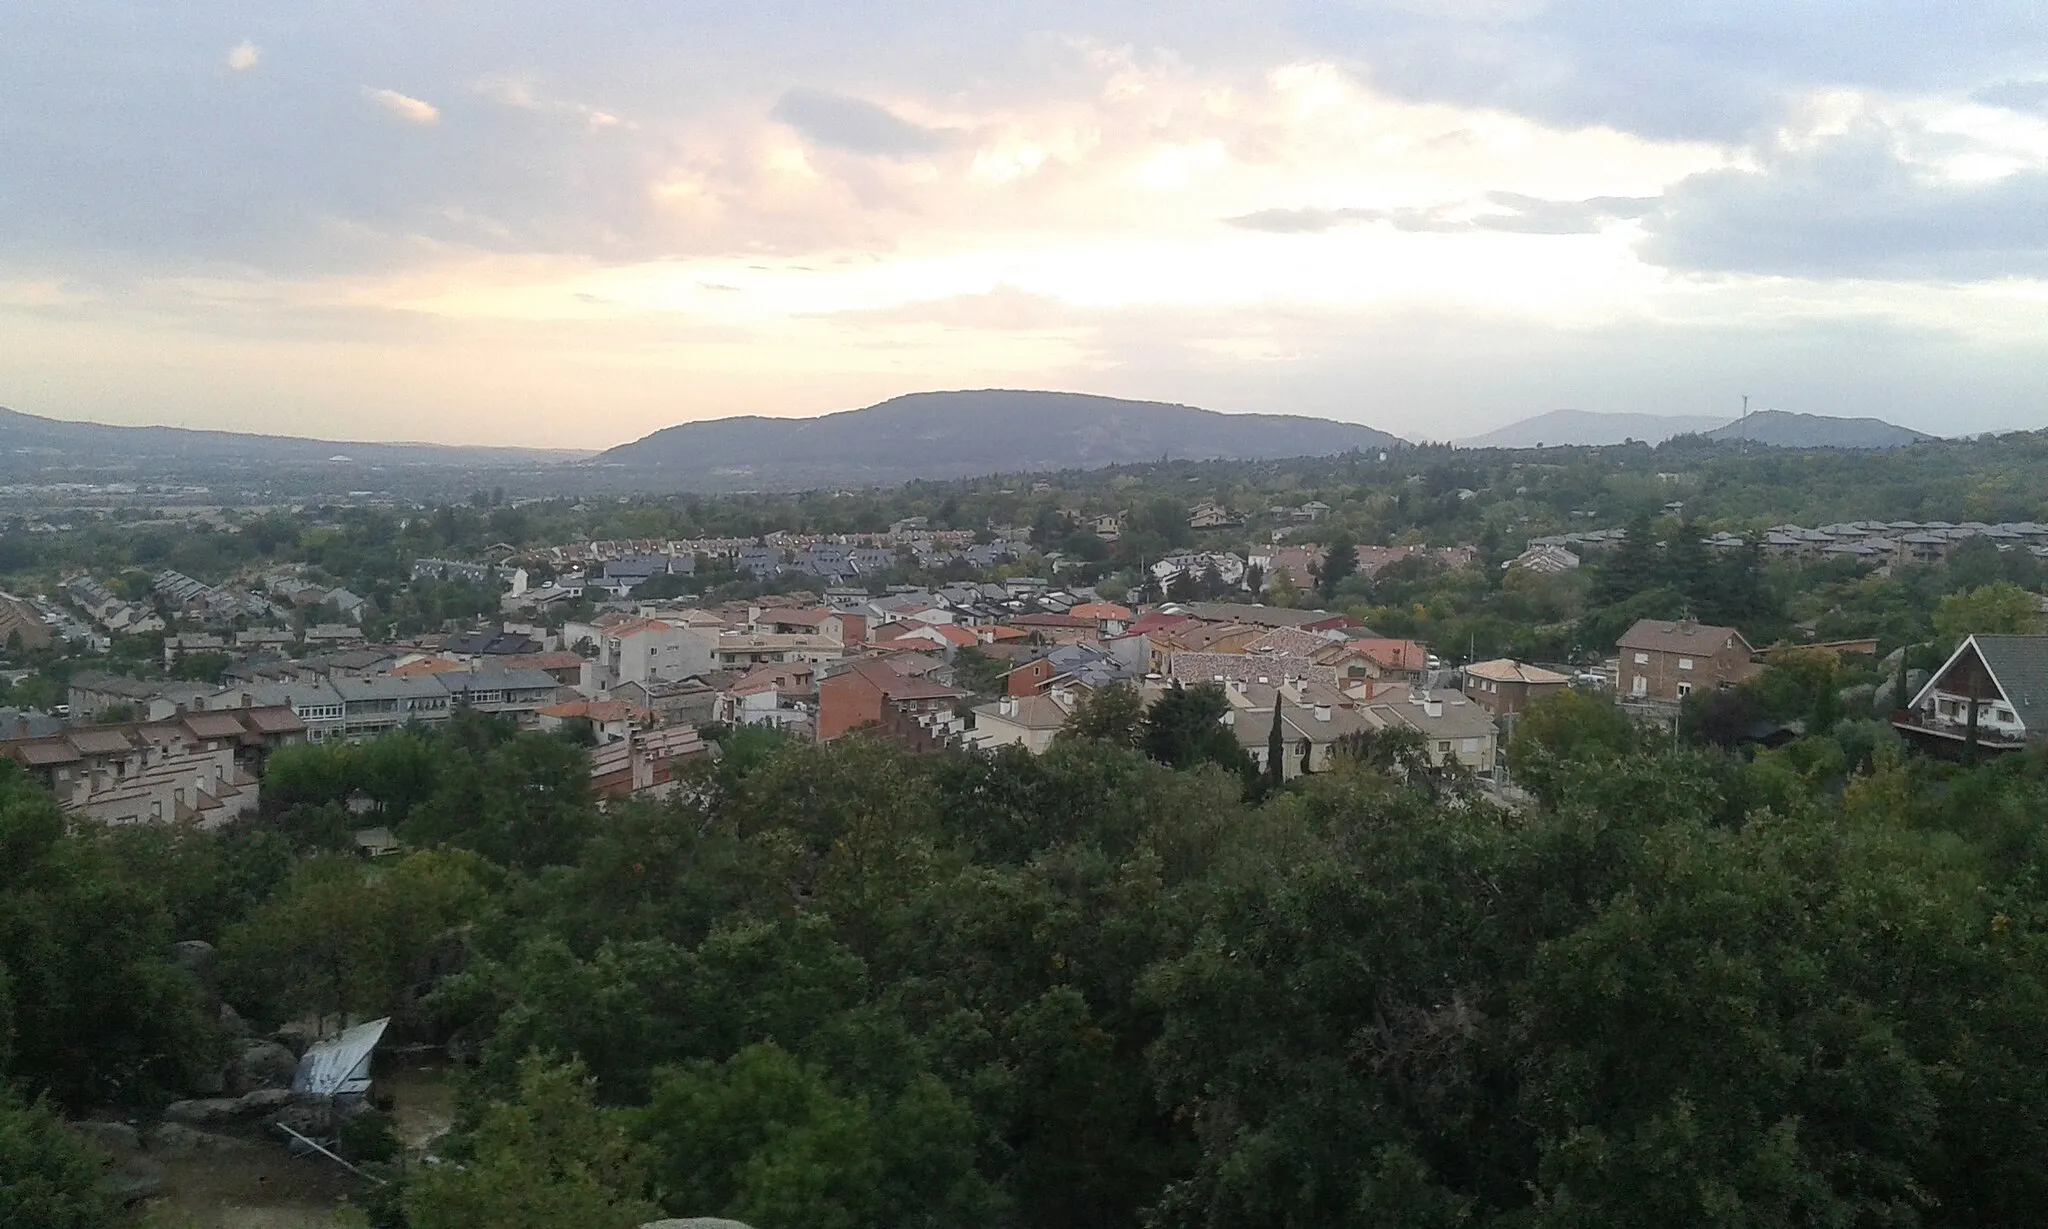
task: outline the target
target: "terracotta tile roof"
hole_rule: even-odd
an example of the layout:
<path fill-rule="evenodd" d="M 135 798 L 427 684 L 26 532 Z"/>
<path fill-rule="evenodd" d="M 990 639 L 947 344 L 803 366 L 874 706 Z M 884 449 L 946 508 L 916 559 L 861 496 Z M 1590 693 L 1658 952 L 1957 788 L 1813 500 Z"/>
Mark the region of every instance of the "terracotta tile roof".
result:
<path fill-rule="evenodd" d="M 1517 662 L 1512 659 L 1503 658 L 1467 666 L 1464 671 L 1467 676 L 1499 682 L 1515 682 L 1540 685 L 1559 684 L 1569 684 L 1572 680 L 1568 676 L 1538 667 Z"/>
<path fill-rule="evenodd" d="M 238 738 L 246 732 L 244 725 L 237 715 L 225 712 L 193 713 L 184 716 L 183 723 L 197 738 Z"/>
<path fill-rule="evenodd" d="M 1033 628 L 1081 629 L 1094 630 L 1097 621 L 1093 618 L 1054 614 L 1027 614 L 1015 617 L 1010 622 L 1014 627 Z"/>
<path fill-rule="evenodd" d="M 852 672 L 859 674 L 880 689 L 887 698 L 897 700 L 944 699 L 963 698 L 967 693 L 921 678 L 898 673 L 888 661 L 864 661 L 852 667 Z"/>
<path fill-rule="evenodd" d="M 1684 653 L 1691 652 L 1709 656 L 1727 647 L 1736 647 L 1748 651 L 1750 646 L 1735 628 L 1680 621 L 1643 619 L 1636 622 L 1616 643 L 1619 649 Z"/>
<path fill-rule="evenodd" d="M 549 670 L 572 668 L 580 668 L 584 660 L 580 654 L 566 649 L 532 654 L 510 656 L 504 660 L 507 667 Z"/>

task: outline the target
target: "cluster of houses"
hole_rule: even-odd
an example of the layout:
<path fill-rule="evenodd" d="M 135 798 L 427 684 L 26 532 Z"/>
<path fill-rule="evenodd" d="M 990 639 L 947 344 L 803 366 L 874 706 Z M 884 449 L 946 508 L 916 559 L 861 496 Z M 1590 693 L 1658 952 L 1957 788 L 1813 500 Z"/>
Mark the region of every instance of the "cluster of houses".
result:
<path fill-rule="evenodd" d="M 1717 552 L 1746 550 L 1754 545 L 1771 558 L 1815 561 L 1844 560 L 1877 567 L 1938 564 L 1962 543 L 1975 539 L 1987 540 L 2001 550 L 2021 549 L 2048 560 L 2048 524 L 2029 522 L 1963 522 L 1901 520 L 1844 522 L 1809 528 L 1783 523 L 1752 537 L 1721 531 L 1701 540 L 1708 549 Z M 1526 553 L 1507 565 L 1543 571 L 1561 571 L 1577 568 L 1583 555 L 1616 548 L 1628 539 L 1624 528 L 1609 528 L 1531 538 Z"/>
<path fill-rule="evenodd" d="M 106 585 L 89 575 L 76 575 L 63 582 L 63 593 L 105 636 L 165 633 L 170 627 L 158 608 L 171 612 L 182 626 L 209 629 L 210 642 L 192 648 L 224 648 L 236 628 L 254 624 L 259 632 L 267 628 L 278 643 L 300 640 L 299 634 L 283 632 L 283 626 L 295 622 L 311 622 L 309 640 L 314 643 L 332 642 L 349 637 L 313 620 L 325 615 L 344 625 L 360 625 L 367 611 L 367 600 L 343 588 L 312 583 L 287 570 L 264 578 L 261 594 L 241 587 L 209 585 L 174 570 L 163 570 L 151 577 L 152 601 L 131 601 L 115 596 Z M 172 644 L 167 660 L 174 660 L 181 650 Z"/>
<path fill-rule="evenodd" d="M 150 603 L 127 601 L 112 594 L 103 584 L 88 576 L 79 576 L 67 580 L 64 585 L 65 594 L 98 628 L 110 635 L 144 634 L 164 631 L 167 625 Z"/>

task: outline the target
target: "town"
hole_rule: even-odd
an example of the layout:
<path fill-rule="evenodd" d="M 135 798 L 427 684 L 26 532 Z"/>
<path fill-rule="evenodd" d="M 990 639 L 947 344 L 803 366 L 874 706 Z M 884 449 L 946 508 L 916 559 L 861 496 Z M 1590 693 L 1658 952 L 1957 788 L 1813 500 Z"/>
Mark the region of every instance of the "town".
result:
<path fill-rule="evenodd" d="M 1629 619 L 1607 640 L 1549 658 L 1475 655 L 1476 647 L 1373 626 L 1367 596 L 1384 576 L 1555 585 L 1628 568 L 1629 527 L 1531 536 L 1519 553 L 1474 543 L 1357 545 L 1338 529 L 1344 510 L 1315 499 L 1245 517 L 1212 500 L 1184 508 L 1184 545 L 1114 572 L 1105 561 L 1138 525 L 1131 511 L 1043 510 L 1035 527 L 934 528 L 926 515 L 899 517 L 885 531 L 500 543 L 477 558 L 414 557 L 389 608 L 411 591 L 462 590 L 470 613 L 400 635 L 374 602 L 302 561 L 283 561 L 211 584 L 177 571 L 68 574 L 52 592 L 0 598 L 9 652 L 63 665 L 12 676 L 18 697 L 61 675 L 44 704 L 0 711 L 0 752 L 32 770 L 73 814 L 108 823 L 195 821 L 216 826 L 259 814 L 264 759 L 282 745 L 354 742 L 475 712 L 583 745 L 599 798 L 666 797 L 721 751 L 719 730 L 753 727 L 823 744 L 858 733 L 917 751 L 1022 749 L 1042 754 L 1093 700 L 1120 689 L 1145 708 L 1182 689 L 1210 689 L 1250 771 L 1284 780 L 1331 769 L 1346 747 L 1391 729 L 1418 741 L 1432 770 L 1467 773 L 1503 804 L 1521 796 L 1506 752 L 1521 713 L 1566 690 L 1584 693 L 1640 722 L 1678 731 L 1683 711 L 1748 684 L 1784 654 L 1824 653 L 1867 682 L 1845 694 L 1919 747 L 2006 750 L 2048 733 L 2034 710 L 2036 661 L 2008 614 L 1909 671 L 1909 650 L 1866 628 L 1797 623 L 1766 642 L 1760 628 L 1714 623 L 1685 608 Z M 1675 500 L 1658 510 L 1667 540 L 1642 545 L 1705 569 L 1738 560 L 1845 575 L 1926 572 L 1960 551 L 2031 563 L 2048 556 L 2048 527 L 2034 522 L 1863 521 L 1700 533 Z M 1766 744 L 1798 735 L 1804 714 L 1746 712 L 1740 737 Z M 751 587 L 751 596 L 718 599 L 718 582 Z M 118 642 L 134 666 L 107 660 Z"/>

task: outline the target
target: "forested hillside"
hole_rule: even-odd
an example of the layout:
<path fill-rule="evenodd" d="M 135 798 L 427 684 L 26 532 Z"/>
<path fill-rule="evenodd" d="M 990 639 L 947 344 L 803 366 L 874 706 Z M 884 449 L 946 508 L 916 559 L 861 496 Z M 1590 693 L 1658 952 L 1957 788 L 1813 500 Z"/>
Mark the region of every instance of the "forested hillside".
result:
<path fill-rule="evenodd" d="M 1977 769 L 1903 757 L 1881 723 L 1850 719 L 1753 758 L 1650 736 L 1572 693 L 1524 721 L 1511 754 L 1538 801 L 1511 814 L 1395 743 L 1354 745 L 1339 770 L 1275 791 L 1199 736 L 1206 698 L 1196 690 L 1144 713 L 1112 691 L 1048 754 L 910 756 L 858 737 L 820 748 L 746 731 L 685 798 L 597 809 L 570 744 L 465 716 L 446 731 L 277 754 L 262 823 L 223 833 L 67 829 L 47 796 L 0 766 L 0 1060 L 18 1094 L 0 1110 L 0 1224 L 115 1224 L 92 1188 L 97 1169 L 52 1114 L 156 1114 L 224 1052 L 219 996 L 260 1032 L 307 1013 L 391 1014 L 400 1040 L 444 1042 L 465 1067 L 456 1132 L 435 1145 L 441 1165 L 387 1161 L 358 1199 L 371 1223 L 415 1228 L 637 1225 L 658 1215 L 728 1215 L 758 1226 L 1316 1226 L 2033 1225 L 2048 1198 L 2048 954 L 2043 863 L 2048 764 L 2031 754 Z M 412 852 L 366 864 L 346 852 L 349 797 L 373 799 Z M 172 962 L 172 942 L 216 943 L 218 968 L 202 982 Z M 1775 692 L 1833 684 L 1786 662 Z"/>

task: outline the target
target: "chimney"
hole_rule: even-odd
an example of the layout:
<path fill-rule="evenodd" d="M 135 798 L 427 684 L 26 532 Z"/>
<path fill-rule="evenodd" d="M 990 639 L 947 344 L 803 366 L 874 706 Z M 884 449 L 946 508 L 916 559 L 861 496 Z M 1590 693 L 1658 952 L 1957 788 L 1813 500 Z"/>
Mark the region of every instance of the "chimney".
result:
<path fill-rule="evenodd" d="M 1220 718 L 1220 723 L 1227 727 L 1234 727 L 1236 714 L 1236 710 L 1232 709 L 1224 712 Z"/>
<path fill-rule="evenodd" d="M 1006 696 L 999 699 L 999 715 L 1007 717 L 1016 715 L 1017 710 L 1017 700 L 1013 697 Z"/>
<path fill-rule="evenodd" d="M 1332 718 L 1332 711 L 1329 705 L 1316 705 L 1313 710 L 1315 720 L 1319 722 L 1329 722 Z"/>
<path fill-rule="evenodd" d="M 1426 700 L 1424 707 L 1426 716 L 1433 718 L 1438 718 L 1442 716 L 1444 711 L 1443 701 L 1437 699 Z"/>

